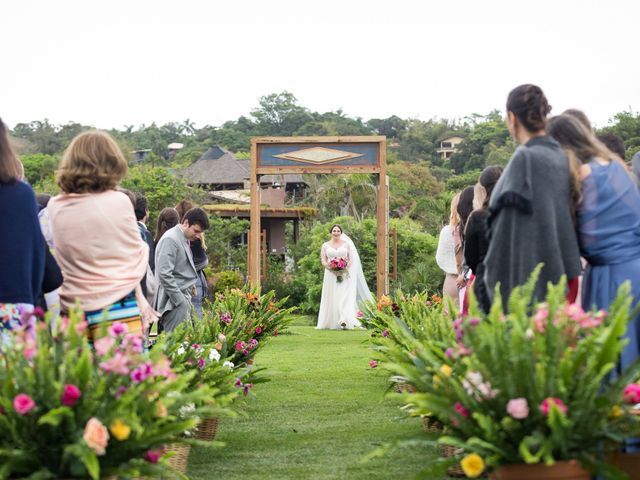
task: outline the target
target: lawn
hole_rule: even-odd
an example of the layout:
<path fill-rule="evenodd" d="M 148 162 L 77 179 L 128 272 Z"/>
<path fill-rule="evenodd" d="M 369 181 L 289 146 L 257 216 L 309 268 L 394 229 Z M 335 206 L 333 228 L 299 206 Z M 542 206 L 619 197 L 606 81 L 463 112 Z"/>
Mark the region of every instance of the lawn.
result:
<path fill-rule="evenodd" d="M 289 335 L 282 335 L 272 340 L 256 359 L 256 365 L 266 367 L 270 382 L 257 385 L 254 391 L 256 398 L 248 400 L 245 409 L 246 417 L 225 420 L 221 423 L 217 439 L 225 443 L 225 447 L 217 449 L 196 448 L 192 450 L 188 476 L 193 479 L 367 479 L 412 478 L 433 458 L 434 452 L 421 449 L 409 449 L 362 463 L 361 458 L 383 443 L 419 435 L 422 426 L 417 418 L 405 418 L 396 399 L 383 396 L 387 385 L 384 372 L 369 368 L 369 352 L 366 342 L 366 331 L 317 331 L 310 325 L 314 321 L 308 317 L 297 317 Z"/>

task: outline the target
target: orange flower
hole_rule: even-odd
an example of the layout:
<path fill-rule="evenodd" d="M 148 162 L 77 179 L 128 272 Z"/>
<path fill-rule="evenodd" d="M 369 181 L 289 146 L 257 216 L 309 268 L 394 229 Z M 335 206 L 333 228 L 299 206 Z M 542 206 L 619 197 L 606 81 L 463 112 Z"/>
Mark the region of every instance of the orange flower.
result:
<path fill-rule="evenodd" d="M 96 454 L 100 456 L 105 454 L 107 445 L 109 440 L 109 434 L 106 428 L 99 419 L 92 417 L 87 423 L 84 430 L 83 438 L 86 443 Z"/>
<path fill-rule="evenodd" d="M 442 303 L 442 298 L 435 294 L 433 294 L 432 297 L 431 297 L 434 302 L 440 304 Z"/>
<path fill-rule="evenodd" d="M 386 307 L 390 306 L 394 303 L 393 302 L 390 297 L 386 295 L 382 295 L 377 305 L 378 310 L 381 310 Z"/>

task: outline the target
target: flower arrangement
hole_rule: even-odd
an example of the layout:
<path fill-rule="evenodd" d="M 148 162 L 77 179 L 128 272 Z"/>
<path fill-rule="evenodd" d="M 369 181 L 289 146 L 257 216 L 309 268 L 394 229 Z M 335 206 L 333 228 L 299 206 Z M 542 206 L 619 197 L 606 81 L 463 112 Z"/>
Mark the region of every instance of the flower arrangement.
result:
<path fill-rule="evenodd" d="M 17 329 L 9 332 L 12 347 L 0 351 L 0 478 L 28 477 L 37 478 L 91 478 L 95 480 L 110 475 L 159 477 L 171 472 L 162 449 L 165 444 L 181 442 L 181 433 L 195 427 L 201 415 L 208 414 L 209 410 L 204 401 L 213 392 L 207 387 L 194 391 L 189 390 L 190 374 L 176 375 L 167 357 L 158 350 L 145 354 L 141 337 L 127 333 L 126 325 L 117 323 L 110 326 L 106 335 L 96 341 L 93 348 L 89 345 L 86 334 L 87 325 L 80 311 L 75 311 L 55 323 L 39 322 L 35 330 Z M 187 406 L 192 406 L 187 416 L 180 413 Z"/>
<path fill-rule="evenodd" d="M 631 302 L 628 285 L 623 285 L 609 312 L 584 312 L 578 305 L 565 303 L 565 280 L 550 288 L 545 302 L 536 305 L 532 302 L 537 271 L 525 286 L 515 289 L 509 300 L 509 313 L 503 313 L 501 299 L 496 299 L 489 315 L 481 314 L 472 297 L 470 315 L 455 321 L 456 348 L 418 337 L 399 320 L 397 331 L 405 340 L 388 348 L 386 367 L 416 387 L 417 392 L 405 394 L 406 408 L 414 415 L 434 415 L 446 428 L 438 443 L 458 447 L 458 454 L 433 463 L 427 470 L 433 475 L 458 462 L 467 476 L 475 478 L 486 470 L 512 464 L 539 464 L 552 465 L 557 461 L 576 460 L 594 473 L 607 472 L 603 449 L 607 442 L 620 442 L 631 430 L 637 433 L 638 421 L 629 414 L 629 405 L 640 399 L 636 394 L 640 389 L 629 381 L 638 377 L 640 366 L 636 364 L 619 376 L 610 375 L 625 344 L 624 336 Z"/>
<path fill-rule="evenodd" d="M 336 272 L 345 272 L 348 266 L 348 263 L 346 259 L 341 257 L 335 257 L 329 261 L 329 270 Z M 343 282 L 343 274 L 339 274 L 335 276 L 338 283 Z"/>

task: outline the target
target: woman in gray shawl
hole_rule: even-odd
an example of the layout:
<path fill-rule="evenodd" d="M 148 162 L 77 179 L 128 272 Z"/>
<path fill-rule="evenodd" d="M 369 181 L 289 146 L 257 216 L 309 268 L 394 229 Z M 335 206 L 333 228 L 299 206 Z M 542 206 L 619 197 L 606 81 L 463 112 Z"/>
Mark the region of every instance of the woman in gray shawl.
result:
<path fill-rule="evenodd" d="M 579 249 L 572 217 L 572 183 L 568 162 L 559 144 L 545 134 L 546 118 L 551 109 L 542 90 L 534 85 L 524 84 L 511 91 L 507 99 L 508 126 L 510 133 L 520 144 L 510 160 L 493 192 L 489 206 L 488 231 L 490 242 L 485 261 L 485 280 L 490 300 L 494 300 L 496 287 L 499 282 L 504 305 L 514 287 L 525 283 L 538 263 L 544 263 L 536 288 L 536 299 L 544 298 L 548 282 L 557 282 L 563 274 L 570 280 L 570 299 L 574 301 L 577 290 L 577 279 L 581 270 Z"/>

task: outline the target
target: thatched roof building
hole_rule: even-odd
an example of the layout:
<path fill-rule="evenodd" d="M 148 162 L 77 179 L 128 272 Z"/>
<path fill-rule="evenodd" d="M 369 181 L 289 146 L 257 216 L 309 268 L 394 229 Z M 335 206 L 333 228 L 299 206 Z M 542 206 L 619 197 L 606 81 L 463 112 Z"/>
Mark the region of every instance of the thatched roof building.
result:
<path fill-rule="evenodd" d="M 248 188 L 250 161 L 246 159 L 237 159 L 235 155 L 222 147 L 215 145 L 207 150 L 197 161 L 182 171 L 182 176 L 186 179 L 188 184 L 201 187 L 210 190 L 238 190 Z M 285 175 L 266 175 L 261 177 L 261 185 L 265 187 L 278 184 L 290 193 L 303 189 L 307 186 L 301 175 L 295 174 Z"/>

